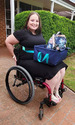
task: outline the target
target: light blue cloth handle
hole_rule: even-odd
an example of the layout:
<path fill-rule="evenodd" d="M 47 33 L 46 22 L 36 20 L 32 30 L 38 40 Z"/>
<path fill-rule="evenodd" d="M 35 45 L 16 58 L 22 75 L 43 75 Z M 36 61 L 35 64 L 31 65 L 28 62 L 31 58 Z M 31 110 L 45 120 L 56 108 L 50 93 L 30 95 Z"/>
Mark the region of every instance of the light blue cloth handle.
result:
<path fill-rule="evenodd" d="M 22 45 L 22 50 L 25 51 L 25 47 L 23 46 Z"/>
<path fill-rule="evenodd" d="M 46 64 L 48 64 L 49 56 L 48 52 L 46 55 L 45 53 L 45 55 L 42 60 L 42 54 L 43 53 L 39 52 L 37 58 L 38 62 L 44 62 L 42 61 L 46 60 Z"/>
<path fill-rule="evenodd" d="M 28 53 L 34 53 L 34 51 L 32 50 L 26 50 L 24 46 L 22 46 L 22 50 Z"/>

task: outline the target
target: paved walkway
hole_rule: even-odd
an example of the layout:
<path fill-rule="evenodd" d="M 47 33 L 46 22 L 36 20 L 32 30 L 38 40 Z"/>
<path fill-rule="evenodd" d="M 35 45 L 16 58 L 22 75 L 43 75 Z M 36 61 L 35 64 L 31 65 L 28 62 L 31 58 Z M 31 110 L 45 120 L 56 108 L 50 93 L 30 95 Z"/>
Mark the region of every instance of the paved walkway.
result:
<path fill-rule="evenodd" d="M 22 105 L 18 104 L 11 99 L 6 89 L 5 82 L 5 76 L 7 71 L 11 66 L 15 65 L 15 63 L 13 59 L 11 57 L 6 48 L 2 48 L 1 46 L 0 51 L 0 125 L 75 125 L 75 93 L 68 89 L 67 90 L 64 94 L 63 99 L 61 103 L 53 107 L 50 107 L 50 108 L 45 105 L 44 106 L 44 116 L 42 120 L 40 121 L 38 117 L 39 107 L 40 102 L 45 96 L 45 94 L 44 89 L 37 88 L 35 91 L 35 95 L 33 100 L 28 104 L 26 105 Z"/>

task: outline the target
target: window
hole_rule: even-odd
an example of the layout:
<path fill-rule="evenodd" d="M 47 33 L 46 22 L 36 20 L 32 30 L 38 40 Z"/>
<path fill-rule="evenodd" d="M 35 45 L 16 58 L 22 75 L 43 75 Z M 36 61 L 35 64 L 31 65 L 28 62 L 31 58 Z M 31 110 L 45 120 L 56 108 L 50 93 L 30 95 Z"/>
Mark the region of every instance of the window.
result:
<path fill-rule="evenodd" d="M 32 6 L 32 10 L 42 10 L 42 8 L 36 6 Z"/>
<path fill-rule="evenodd" d="M 10 0 L 5 0 L 5 5 L 6 19 L 6 36 L 10 35 L 11 33 L 11 13 L 10 4 Z M 41 10 L 42 8 L 28 4 L 21 2 L 19 2 L 19 12 L 25 11 L 28 10 Z M 17 10 L 16 12 L 17 8 L 17 0 L 15 0 L 15 15 L 17 14 Z"/>
<path fill-rule="evenodd" d="M 10 35 L 11 33 L 11 15 L 10 4 L 10 0 L 5 0 L 5 6 L 6 18 L 6 36 Z M 17 2 L 15 0 L 15 11 L 17 7 Z M 15 13 L 16 15 L 16 10 Z"/>
<path fill-rule="evenodd" d="M 28 4 L 21 2 L 20 3 L 20 11 L 19 12 L 25 11 L 28 10 L 42 10 L 42 8 Z"/>
<path fill-rule="evenodd" d="M 26 11 L 27 10 L 31 10 L 31 5 L 21 2 L 20 3 L 20 7 L 19 12 Z"/>
<path fill-rule="evenodd" d="M 7 35 L 6 33 L 7 37 L 11 32 L 11 21 L 10 8 L 10 0 L 6 1 L 8 0 L 5 0 L 6 9 L 5 7 L 6 13 L 6 31 Z"/>

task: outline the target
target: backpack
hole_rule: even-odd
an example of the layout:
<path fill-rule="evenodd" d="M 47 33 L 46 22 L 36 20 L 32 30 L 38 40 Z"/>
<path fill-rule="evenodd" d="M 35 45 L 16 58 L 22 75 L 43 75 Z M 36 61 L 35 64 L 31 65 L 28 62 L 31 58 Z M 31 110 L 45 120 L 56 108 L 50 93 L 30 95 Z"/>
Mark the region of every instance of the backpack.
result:
<path fill-rule="evenodd" d="M 67 40 L 66 39 L 65 35 L 61 34 L 60 30 L 59 32 L 56 33 L 58 34 L 53 34 L 51 38 L 50 38 L 48 42 L 47 47 L 48 48 L 52 49 L 57 50 L 63 51 L 66 47 Z"/>

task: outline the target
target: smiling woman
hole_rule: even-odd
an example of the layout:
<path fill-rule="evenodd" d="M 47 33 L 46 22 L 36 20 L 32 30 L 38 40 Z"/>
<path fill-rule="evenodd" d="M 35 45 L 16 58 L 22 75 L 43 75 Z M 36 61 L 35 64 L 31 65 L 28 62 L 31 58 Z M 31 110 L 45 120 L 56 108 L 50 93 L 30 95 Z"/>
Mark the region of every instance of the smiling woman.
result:
<path fill-rule="evenodd" d="M 41 21 L 40 16 L 37 12 L 34 12 L 30 13 L 30 15 L 28 17 L 25 25 L 24 28 L 30 30 L 32 33 L 34 29 L 35 30 L 34 33 L 36 34 L 40 34 L 41 32 Z"/>
<path fill-rule="evenodd" d="M 35 14 L 31 16 L 28 22 L 27 28 L 31 31 L 32 31 L 33 34 L 37 34 L 34 32 L 38 29 L 39 25 L 39 19 L 37 15 Z"/>
<path fill-rule="evenodd" d="M 50 86 L 51 90 L 51 97 L 52 101 L 56 102 L 54 103 L 58 103 L 62 100 L 59 94 L 59 88 L 62 80 L 65 74 L 65 70 L 67 67 L 67 66 L 64 62 L 60 62 L 58 65 L 54 66 L 46 65 L 42 63 L 37 62 L 33 60 L 33 55 L 35 55 L 31 52 L 34 50 L 34 45 L 42 45 L 46 44 L 45 39 L 44 39 L 42 34 L 41 31 L 41 22 L 39 14 L 36 12 L 31 12 L 28 17 L 26 23 L 24 27 L 24 29 L 19 30 L 15 32 L 9 36 L 7 38 L 5 42 L 7 46 L 7 47 L 14 58 L 16 61 L 17 59 L 17 64 L 25 68 L 31 75 L 33 79 L 36 77 L 40 77 L 44 79 L 46 83 Z M 13 48 L 14 50 L 13 45 L 17 44 L 18 42 L 21 46 L 19 55 L 19 61 L 16 54 L 15 52 L 14 54 Z M 48 92 L 47 90 L 46 96 L 48 97 L 49 95 L 48 96 Z M 54 93 L 55 90 L 55 95 Z M 25 49 L 22 49 L 23 48 Z"/>

